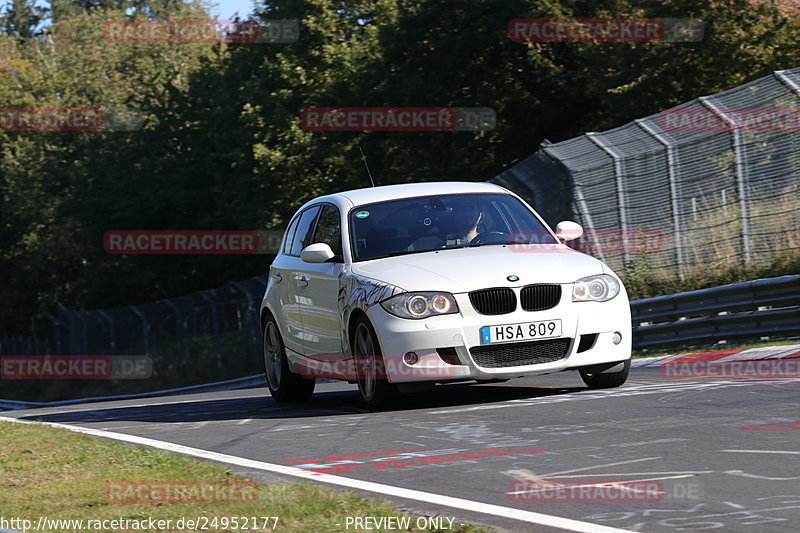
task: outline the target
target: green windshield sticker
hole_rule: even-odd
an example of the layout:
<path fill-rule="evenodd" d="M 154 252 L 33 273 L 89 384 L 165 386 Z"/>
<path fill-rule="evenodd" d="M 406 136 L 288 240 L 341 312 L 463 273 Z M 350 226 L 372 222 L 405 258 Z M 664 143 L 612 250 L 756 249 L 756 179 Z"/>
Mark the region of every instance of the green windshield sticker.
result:
<path fill-rule="evenodd" d="M 360 211 L 355 214 L 356 217 L 361 219 L 366 218 L 371 214 L 367 211 Z"/>

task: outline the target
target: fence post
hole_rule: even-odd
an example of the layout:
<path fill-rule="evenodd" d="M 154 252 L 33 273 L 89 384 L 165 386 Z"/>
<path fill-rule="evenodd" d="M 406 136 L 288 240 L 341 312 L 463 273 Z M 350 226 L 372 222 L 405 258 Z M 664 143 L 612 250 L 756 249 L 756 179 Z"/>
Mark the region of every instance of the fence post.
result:
<path fill-rule="evenodd" d="M 255 297 L 246 288 L 241 282 L 232 282 L 231 285 L 246 295 L 247 303 L 247 315 L 245 325 L 250 332 L 250 348 L 255 349 L 258 347 L 258 342 L 260 334 L 260 318 L 255 303 Z"/>
<path fill-rule="evenodd" d="M 202 298 L 208 302 L 211 312 L 212 322 L 212 331 L 214 336 L 218 336 L 219 332 L 218 315 L 217 311 L 216 302 L 208 295 L 206 291 L 202 291 L 198 293 Z"/>
<path fill-rule="evenodd" d="M 174 303 L 171 299 L 165 299 L 160 302 L 165 304 L 169 307 L 175 312 L 176 320 L 176 335 L 178 339 L 181 351 L 184 356 L 188 358 L 188 354 L 187 352 L 181 325 L 182 323 L 182 314 L 178 305 Z"/>
<path fill-rule="evenodd" d="M 680 201 L 682 194 L 678 173 L 679 169 L 676 159 L 675 146 L 668 134 L 658 132 L 643 119 L 638 119 L 634 122 L 648 134 L 665 147 L 667 159 L 667 167 L 670 186 L 671 203 L 676 252 L 676 259 L 678 267 L 679 276 L 682 281 L 685 277 L 684 256 L 683 223 L 680 211 Z"/>
<path fill-rule="evenodd" d="M 231 285 L 240 291 L 245 295 L 247 302 L 248 310 L 255 311 L 254 298 L 250 291 L 247 290 L 244 285 L 240 282 L 232 282 Z"/>
<path fill-rule="evenodd" d="M 600 242 L 590 213 L 584 196 L 580 187 L 575 179 L 571 170 L 555 153 L 551 152 L 549 146 L 543 145 L 541 149 L 556 161 L 559 161 L 568 171 L 574 196 L 575 202 L 579 207 L 579 210 L 582 211 L 585 224 L 588 228 L 595 246 L 595 250 L 601 261 L 605 262 L 605 256 Z"/>
<path fill-rule="evenodd" d="M 589 132 L 585 136 L 613 159 L 619 212 L 620 228 L 623 240 L 628 238 L 628 228 L 625 190 L 623 180 L 624 179 L 622 165 L 622 160 L 623 156 L 617 152 L 617 150 L 605 142 L 600 136 L 601 134 L 594 132 Z M 626 265 L 630 263 L 630 251 L 628 246 L 623 245 L 623 253 L 624 261 Z"/>
<path fill-rule="evenodd" d="M 215 342 L 217 366 L 218 370 L 222 370 L 223 366 L 222 355 L 220 351 L 219 338 L 219 325 L 217 305 L 214 299 L 209 296 L 208 291 L 201 291 L 199 294 L 209 305 L 211 312 L 213 337 Z"/>
<path fill-rule="evenodd" d="M 794 92 L 800 97 L 800 83 L 794 75 L 787 70 L 781 70 L 779 71 L 774 71 L 773 74 L 780 82 L 787 86 L 790 90 Z"/>
<path fill-rule="evenodd" d="M 107 312 L 102 310 L 96 311 L 107 321 L 109 329 L 109 336 L 111 351 L 111 355 L 116 355 L 116 343 L 114 323 L 112 319 Z"/>
<path fill-rule="evenodd" d="M 742 223 L 742 243 L 744 264 L 748 266 L 751 262 L 751 227 L 749 197 L 749 186 L 743 148 L 745 144 L 744 135 L 738 123 L 714 103 L 713 97 L 709 96 L 698 97 L 699 102 L 717 116 L 731 128 L 735 158 L 735 172 L 738 186 Z"/>
<path fill-rule="evenodd" d="M 88 336 L 87 331 L 86 322 L 82 315 L 83 312 L 72 310 L 60 305 L 60 309 L 68 318 L 69 325 L 70 351 L 69 355 L 87 355 Z M 75 318 L 80 324 L 80 337 L 73 326 Z"/>
<path fill-rule="evenodd" d="M 54 342 L 55 340 L 55 353 L 60 355 L 63 354 L 62 347 L 62 326 L 61 322 L 48 311 L 43 311 L 43 315 L 53 324 L 55 335 Z"/>

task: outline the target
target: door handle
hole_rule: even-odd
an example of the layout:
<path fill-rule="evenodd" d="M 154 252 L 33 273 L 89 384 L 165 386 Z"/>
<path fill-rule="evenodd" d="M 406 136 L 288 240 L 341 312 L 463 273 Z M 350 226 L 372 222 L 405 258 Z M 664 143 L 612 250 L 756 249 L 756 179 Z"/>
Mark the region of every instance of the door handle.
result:
<path fill-rule="evenodd" d="M 309 286 L 308 285 L 309 283 L 307 279 L 303 277 L 304 278 L 298 278 L 296 281 L 298 286 L 303 287 Z"/>
<path fill-rule="evenodd" d="M 282 282 L 283 277 L 279 274 L 276 274 L 272 276 L 273 282 L 274 280 L 277 284 L 278 283 Z"/>

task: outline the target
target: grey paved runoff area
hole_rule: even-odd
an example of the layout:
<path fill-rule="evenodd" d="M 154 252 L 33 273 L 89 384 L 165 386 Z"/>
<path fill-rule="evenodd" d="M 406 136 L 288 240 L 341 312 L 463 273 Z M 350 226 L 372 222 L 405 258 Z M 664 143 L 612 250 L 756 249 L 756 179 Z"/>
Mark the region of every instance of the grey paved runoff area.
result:
<path fill-rule="evenodd" d="M 275 404 L 264 388 L 4 412 L 0 415 L 71 424 L 135 435 L 272 463 L 317 469 L 332 474 L 578 520 L 625 530 L 655 532 L 716 530 L 726 532 L 796 532 L 800 523 L 800 380 L 726 381 L 664 379 L 657 368 L 633 368 L 628 383 L 616 390 L 589 391 L 574 372 L 520 379 L 501 384 L 452 384 L 404 398 L 394 411 L 371 413 L 360 408 L 355 386 L 342 383 L 322 383 L 309 403 L 290 406 Z M 400 509 L 423 515 L 438 515 L 512 531 L 561 531 L 547 526 L 534 525 L 503 517 L 456 510 L 432 503 L 395 499 Z M 542 479 L 585 486 L 623 480 L 651 480 L 658 489 L 649 493 L 636 484 L 625 501 L 598 494 L 581 498 L 537 489 L 534 479 Z M 293 481 L 273 474 L 236 469 L 260 481 Z"/>

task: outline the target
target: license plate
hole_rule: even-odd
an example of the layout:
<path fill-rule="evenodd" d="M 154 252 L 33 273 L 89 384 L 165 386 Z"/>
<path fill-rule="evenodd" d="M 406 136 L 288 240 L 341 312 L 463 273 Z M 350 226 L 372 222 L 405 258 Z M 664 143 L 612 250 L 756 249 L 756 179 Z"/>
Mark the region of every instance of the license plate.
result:
<path fill-rule="evenodd" d="M 560 337 L 562 333 L 561 320 L 554 320 L 494 326 L 485 326 L 480 329 L 481 339 L 482 344 L 498 343 L 539 339 L 556 337 Z"/>

